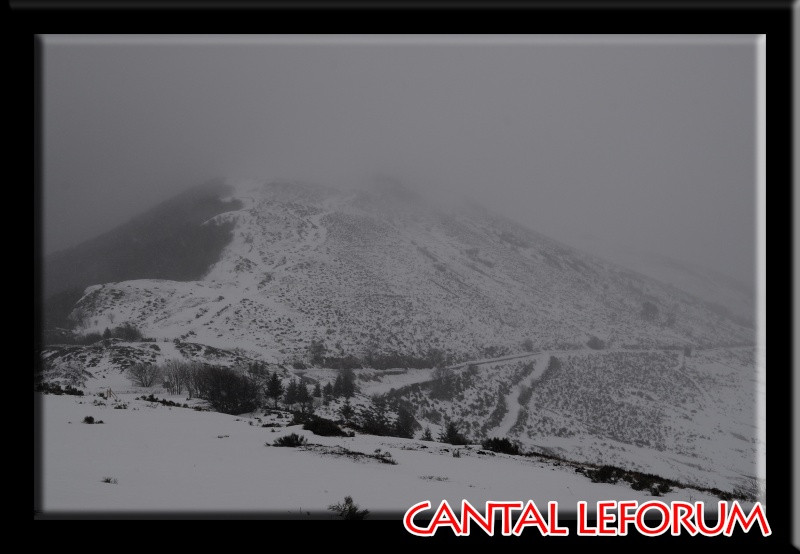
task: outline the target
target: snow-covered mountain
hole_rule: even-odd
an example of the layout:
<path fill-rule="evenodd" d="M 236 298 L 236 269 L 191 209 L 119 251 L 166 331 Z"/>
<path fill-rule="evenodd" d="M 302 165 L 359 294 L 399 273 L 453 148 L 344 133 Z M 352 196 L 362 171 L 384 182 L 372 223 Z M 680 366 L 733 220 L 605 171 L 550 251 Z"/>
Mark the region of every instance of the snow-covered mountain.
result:
<path fill-rule="evenodd" d="M 394 182 L 364 190 L 341 190 L 297 182 L 245 183 L 204 187 L 201 202 L 196 192 L 183 195 L 106 237 L 100 246 L 89 244 L 59 255 L 52 262 L 63 276 L 67 265 L 77 274 L 63 277 L 64 282 L 89 284 L 70 315 L 83 332 L 99 331 L 130 321 L 151 338 L 188 341 L 226 349 L 239 348 L 266 361 L 279 363 L 305 356 L 312 339 L 322 340 L 331 355 L 396 352 L 418 356 L 436 348 L 457 359 L 516 352 L 528 338 L 534 348 L 549 349 L 583 345 L 594 335 L 611 347 L 710 346 L 752 344 L 753 332 L 675 288 L 569 248 L 506 219 L 469 205 L 436 207 Z M 170 219 L 180 220 L 162 240 L 151 231 L 168 227 Z M 183 244 L 188 247 L 176 261 L 171 254 Z M 207 250 L 199 247 L 207 237 L 214 237 Z M 200 221 L 198 211 L 214 214 Z M 91 265 L 83 261 L 90 255 L 97 257 Z M 110 263 L 103 251 L 114 250 Z"/>
<path fill-rule="evenodd" d="M 49 344 L 41 354 L 46 370 L 61 381 L 88 382 L 88 389 L 130 386 L 120 370 L 139 362 L 159 363 L 175 358 L 237 368 L 262 361 L 287 384 L 293 378 L 330 385 L 342 360 L 356 361 L 359 392 L 353 400 L 360 410 L 370 407 L 373 395 L 382 395 L 391 410 L 408 407 L 417 423 L 438 433 L 447 421 L 455 421 L 472 441 L 509 436 L 531 451 L 583 462 L 615 465 L 704 486 L 755 493 L 763 489 L 755 466 L 756 452 L 766 446 L 757 433 L 756 402 L 765 396 L 765 375 L 755 375 L 754 330 L 743 320 L 673 286 L 566 246 L 479 207 L 452 199 L 438 204 L 389 179 L 368 187 L 345 190 L 298 182 L 215 182 L 185 193 L 100 238 L 46 260 L 45 267 L 57 307 L 67 306 L 74 329 L 61 336 L 89 335 L 131 323 L 153 342 L 107 339 L 88 344 Z M 341 400 L 316 407 L 322 416 L 337 419 Z M 447 365 L 449 374 L 433 371 Z"/>

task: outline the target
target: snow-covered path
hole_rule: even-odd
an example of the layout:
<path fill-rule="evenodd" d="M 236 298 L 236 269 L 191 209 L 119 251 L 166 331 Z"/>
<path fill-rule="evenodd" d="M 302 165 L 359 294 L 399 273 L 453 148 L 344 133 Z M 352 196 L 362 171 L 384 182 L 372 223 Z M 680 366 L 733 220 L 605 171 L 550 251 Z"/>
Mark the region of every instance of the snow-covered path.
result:
<path fill-rule="evenodd" d="M 534 358 L 535 367 L 531 375 L 524 379 L 515 386 L 513 386 L 505 399 L 508 410 L 502 421 L 489 435 L 499 437 L 506 437 L 509 433 L 511 428 L 516 421 L 520 407 L 517 399 L 523 386 L 532 386 L 533 382 L 539 379 L 546 365 L 545 359 L 543 357 L 547 354 L 541 354 Z"/>
<path fill-rule="evenodd" d="M 506 397 L 506 403 L 508 410 L 505 416 L 501 422 L 490 434 L 491 436 L 502 437 L 506 437 L 510 431 L 517 419 L 520 406 L 518 402 L 518 397 L 523 386 L 532 387 L 535 382 L 539 380 L 547 367 L 550 356 L 559 353 L 563 353 L 566 351 L 547 351 L 531 356 L 535 365 L 531 374 L 511 389 L 509 393 Z"/>
<path fill-rule="evenodd" d="M 681 370 L 685 363 L 685 355 L 681 354 L 678 364 L 671 369 L 675 372 L 687 379 L 703 396 L 708 402 L 713 404 L 714 401 L 704 388 L 691 377 L 686 373 Z"/>
<path fill-rule="evenodd" d="M 507 437 L 511 429 L 517 420 L 519 409 L 518 397 L 523 386 L 531 387 L 543 374 L 547 366 L 550 356 L 562 354 L 578 354 L 597 351 L 586 348 L 573 350 L 557 350 L 517 355 L 474 361 L 456 365 L 451 368 L 465 368 L 471 365 L 482 366 L 482 370 L 491 370 L 494 364 L 511 360 L 530 359 L 534 361 L 535 365 L 533 373 L 512 388 L 505 398 L 508 409 L 502 421 L 488 435 L 496 437 Z M 690 381 L 703 395 L 707 401 L 713 402 L 707 392 L 693 379 L 681 370 L 684 358 L 681 353 L 678 364 L 672 369 Z M 600 352 L 651 352 L 651 350 L 627 349 L 614 349 Z"/>

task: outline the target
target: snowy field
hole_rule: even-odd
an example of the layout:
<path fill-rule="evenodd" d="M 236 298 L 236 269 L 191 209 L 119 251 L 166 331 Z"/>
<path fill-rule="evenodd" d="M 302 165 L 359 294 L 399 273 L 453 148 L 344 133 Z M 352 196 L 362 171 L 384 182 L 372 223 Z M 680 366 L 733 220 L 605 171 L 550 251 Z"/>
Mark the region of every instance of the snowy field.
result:
<path fill-rule="evenodd" d="M 101 406 L 92 403 L 100 398 L 42 395 L 43 438 L 42 508 L 44 512 L 248 512 L 333 517 L 326 507 L 350 495 L 360 505 L 380 517 L 380 513 L 397 515 L 423 499 L 436 503 L 444 498 L 456 505 L 464 498 L 479 506 L 487 500 L 534 500 L 537 504 L 555 500 L 570 513 L 580 499 L 592 502 L 609 499 L 646 501 L 651 495 L 622 486 L 594 483 L 571 468 L 536 459 L 479 453 L 479 446 L 461 447 L 461 458 L 454 458 L 451 445 L 407 439 L 361 435 L 351 438 L 318 437 L 298 427 L 263 428 L 253 419 L 182 408 L 171 408 L 135 399 L 133 392 Z M 292 432 L 301 433 L 315 446 L 303 448 L 265 447 L 275 439 Z M 371 458 L 354 459 L 336 454 L 335 446 L 370 455 L 377 449 L 390 453 L 397 465 L 386 464 Z M 678 489 L 659 498 L 665 501 L 678 500 L 716 502 L 717 498 L 697 491 Z M 80 423 L 88 415 L 105 423 L 90 425 Z M 114 409 L 114 404 L 127 404 L 127 409 Z M 103 483 L 105 477 L 115 479 L 117 483 Z M 184 398 L 166 397 L 177 402 Z"/>

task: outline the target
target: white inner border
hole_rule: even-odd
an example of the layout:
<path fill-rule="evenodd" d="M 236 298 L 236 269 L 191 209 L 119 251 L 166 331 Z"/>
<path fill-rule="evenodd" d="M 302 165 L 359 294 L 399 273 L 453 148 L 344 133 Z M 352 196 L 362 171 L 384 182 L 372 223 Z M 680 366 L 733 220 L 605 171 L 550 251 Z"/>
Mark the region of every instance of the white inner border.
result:
<path fill-rule="evenodd" d="M 757 112 L 756 135 L 756 227 L 757 239 L 756 243 L 757 325 L 757 337 L 756 360 L 757 383 L 766 385 L 766 211 L 766 34 L 758 37 L 756 50 L 756 108 Z M 757 453 L 757 476 L 766 480 L 766 401 L 757 393 L 757 438 L 759 446 Z"/>

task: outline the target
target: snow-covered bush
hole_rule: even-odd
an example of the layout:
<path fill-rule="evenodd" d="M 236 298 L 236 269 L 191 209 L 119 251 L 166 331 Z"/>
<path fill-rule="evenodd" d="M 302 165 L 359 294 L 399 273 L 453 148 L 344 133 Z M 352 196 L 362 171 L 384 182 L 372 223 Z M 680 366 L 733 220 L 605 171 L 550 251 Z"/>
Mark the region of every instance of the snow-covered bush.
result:
<path fill-rule="evenodd" d="M 304 436 L 293 433 L 289 434 L 291 435 L 286 435 L 275 440 L 273 443 L 274 446 L 285 447 L 294 447 L 303 446 L 308 443 Z"/>

